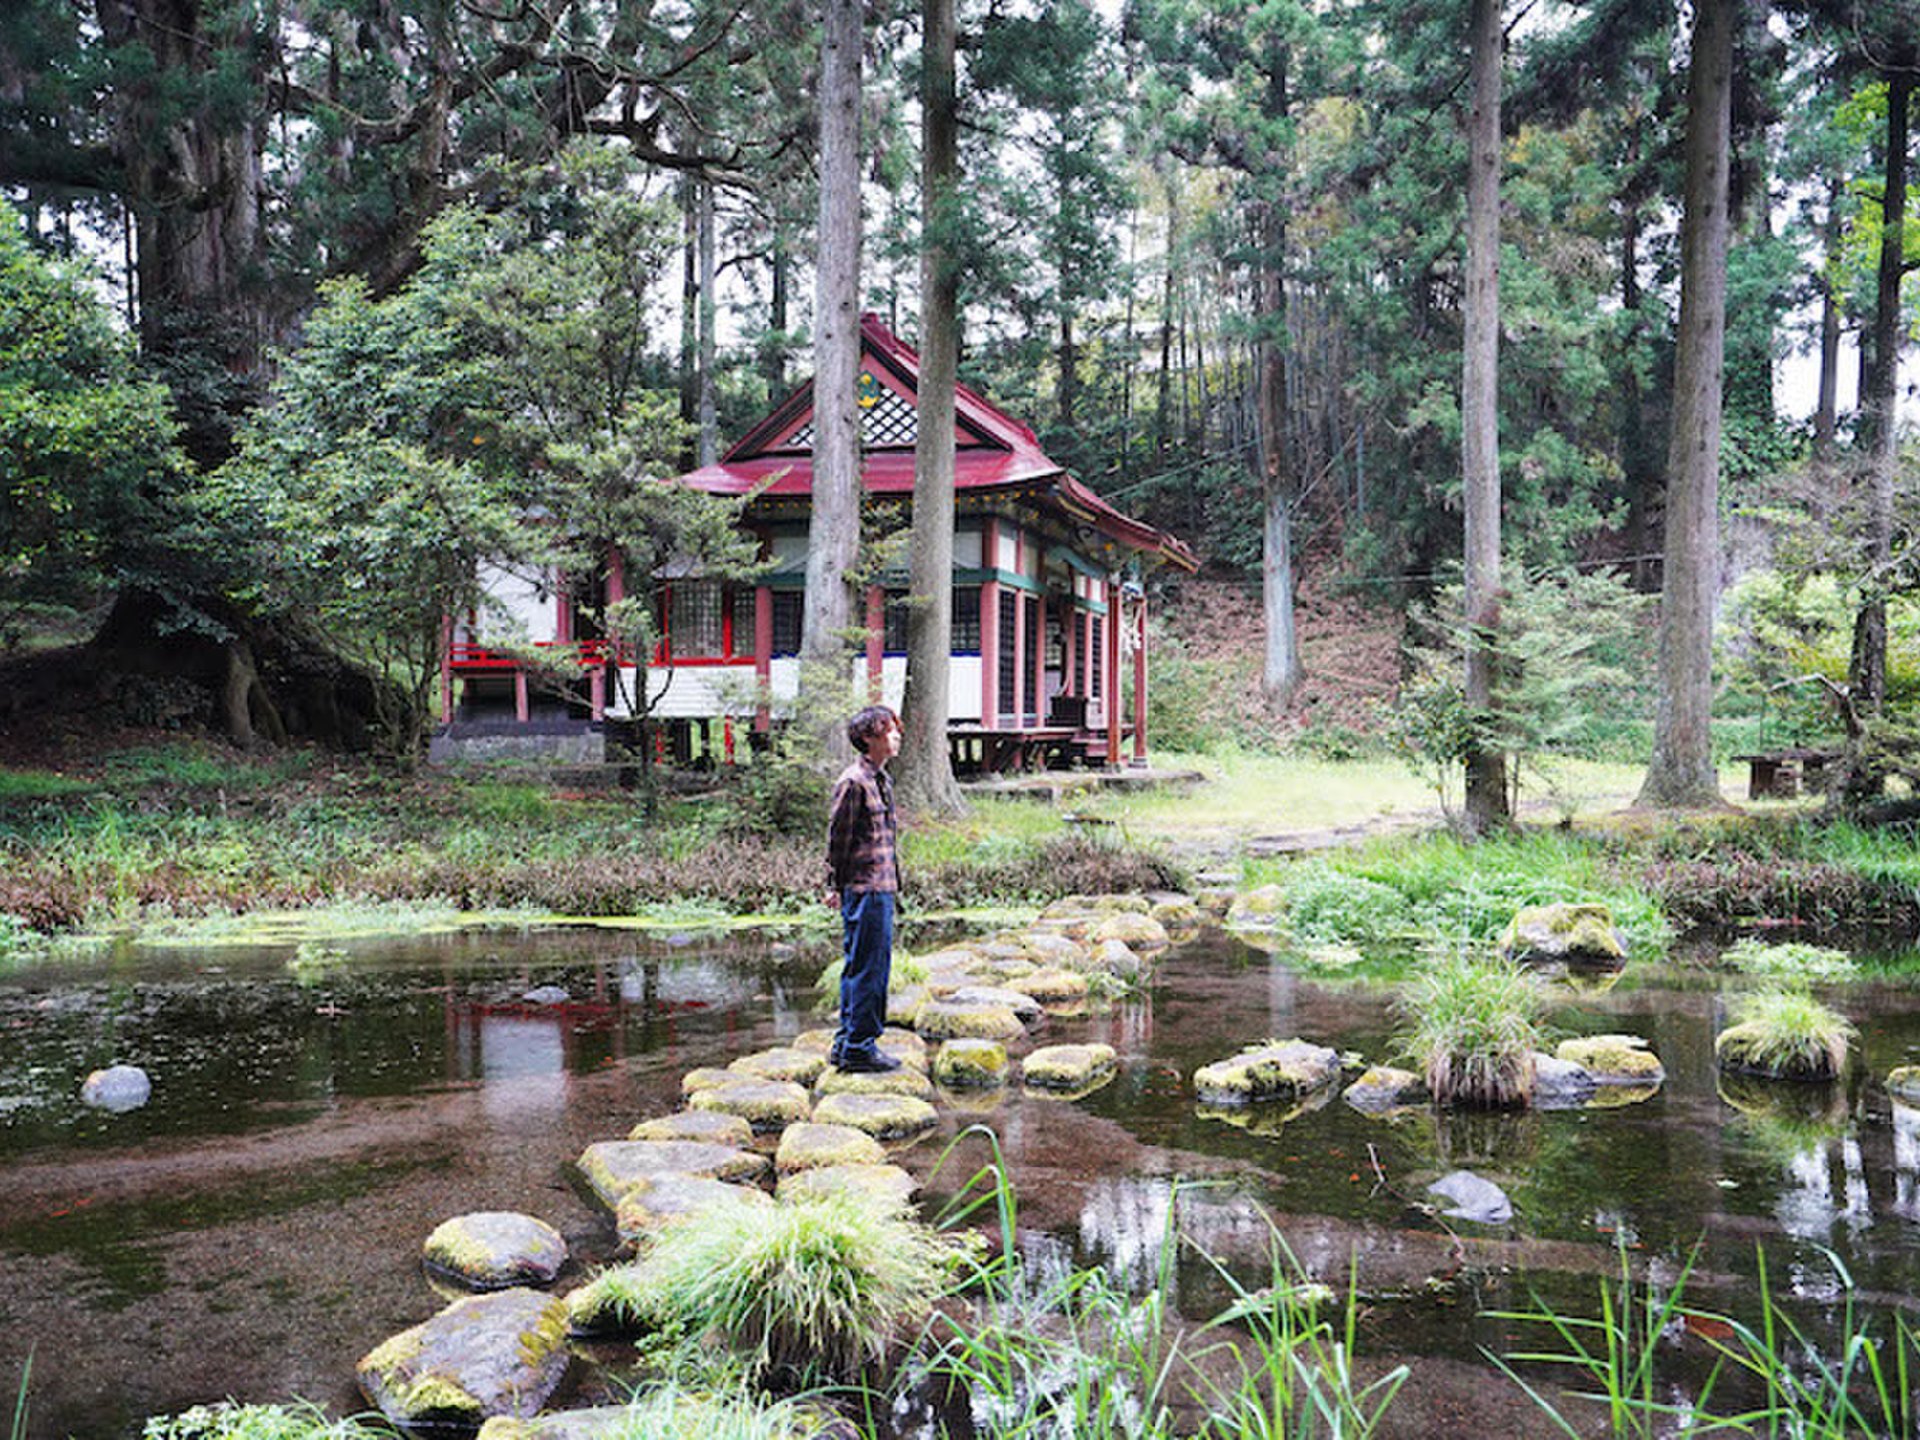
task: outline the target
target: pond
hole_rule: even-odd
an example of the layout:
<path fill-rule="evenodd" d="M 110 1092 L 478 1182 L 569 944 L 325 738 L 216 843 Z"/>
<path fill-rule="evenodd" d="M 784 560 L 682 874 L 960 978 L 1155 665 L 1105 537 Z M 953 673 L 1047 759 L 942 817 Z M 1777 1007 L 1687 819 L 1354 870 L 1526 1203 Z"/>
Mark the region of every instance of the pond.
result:
<path fill-rule="evenodd" d="M 562 1289 L 611 1253 L 610 1226 L 577 1189 L 569 1165 L 586 1145 L 678 1107 L 680 1076 L 818 1025 L 811 980 L 827 956 L 730 937 L 643 941 L 620 931 L 481 932 L 355 945 L 339 964 L 294 968 L 286 948 L 149 951 L 92 966 L 33 970 L 0 986 L 0 1378 L 9 1393 L 33 1348 L 31 1435 L 101 1437 L 136 1433 L 140 1417 L 219 1398 L 317 1400 L 340 1414 L 362 1408 L 352 1370 L 361 1353 L 440 1306 L 418 1263 L 422 1239 L 441 1220 L 469 1210 L 525 1210 L 560 1227 L 574 1251 Z M 948 1141 L 977 1120 L 993 1126 L 1014 1172 L 1026 1252 L 1040 1264 L 1096 1264 L 1138 1287 L 1158 1273 L 1171 1219 L 1186 1241 L 1173 1259 L 1178 1308 L 1195 1317 L 1218 1311 L 1225 1287 L 1201 1249 L 1252 1279 L 1266 1270 L 1270 1213 L 1301 1263 L 1339 1288 L 1358 1264 L 1364 1355 L 1415 1362 L 1395 1432 L 1544 1433 L 1523 1397 L 1480 1356 L 1539 1339 L 1483 1314 L 1541 1297 L 1562 1310 L 1585 1309 L 1625 1255 L 1660 1278 L 1693 1264 L 1690 1298 L 1751 1314 L 1762 1247 L 1773 1287 L 1818 1324 L 1840 1302 L 1837 1256 L 1870 1306 L 1910 1309 L 1920 1288 L 1920 1112 L 1890 1102 L 1878 1080 L 1894 1065 L 1920 1061 L 1920 988 L 1891 981 L 1848 987 L 1830 997 L 1862 1027 L 1862 1058 L 1844 1088 L 1730 1086 L 1716 1077 L 1711 1046 L 1726 998 L 1700 966 L 1637 967 L 1611 991 L 1562 995 L 1553 1020 L 1565 1032 L 1630 1031 L 1647 1037 L 1669 1074 L 1655 1097 L 1626 1107 L 1496 1116 L 1365 1118 L 1336 1099 L 1299 1114 L 1257 1108 L 1230 1122 L 1197 1111 L 1188 1081 L 1195 1068 L 1268 1036 L 1298 1035 L 1378 1060 L 1390 1052 L 1391 993 L 1372 984 L 1315 980 L 1215 932 L 1170 952 L 1141 996 L 1048 1025 L 1047 1040 L 1104 1040 L 1122 1056 L 1114 1082 L 1071 1103 L 1006 1092 L 942 1109 L 942 1127 L 899 1157 L 928 1187 L 929 1213 L 987 1156 L 976 1139 L 934 1174 Z M 1464 1166 L 1507 1189 L 1516 1217 L 1498 1228 L 1444 1220 L 1424 1205 L 1429 1181 Z M 144 1066 L 155 1081 L 147 1106 L 116 1117 L 82 1107 L 76 1093 L 87 1071 L 119 1060 Z M 586 1362 L 571 1383 L 590 1396 L 612 1381 Z"/>

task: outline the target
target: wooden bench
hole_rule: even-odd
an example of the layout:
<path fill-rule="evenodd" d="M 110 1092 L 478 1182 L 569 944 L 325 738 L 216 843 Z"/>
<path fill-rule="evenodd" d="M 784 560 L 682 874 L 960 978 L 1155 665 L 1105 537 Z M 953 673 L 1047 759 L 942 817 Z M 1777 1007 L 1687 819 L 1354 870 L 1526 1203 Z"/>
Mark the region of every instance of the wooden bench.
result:
<path fill-rule="evenodd" d="M 1749 766 L 1748 798 L 1793 798 L 1804 790 L 1811 792 L 1824 789 L 1828 781 L 1828 772 L 1840 758 L 1839 752 L 1801 747 L 1788 747 L 1780 749 L 1736 756 L 1736 760 Z"/>

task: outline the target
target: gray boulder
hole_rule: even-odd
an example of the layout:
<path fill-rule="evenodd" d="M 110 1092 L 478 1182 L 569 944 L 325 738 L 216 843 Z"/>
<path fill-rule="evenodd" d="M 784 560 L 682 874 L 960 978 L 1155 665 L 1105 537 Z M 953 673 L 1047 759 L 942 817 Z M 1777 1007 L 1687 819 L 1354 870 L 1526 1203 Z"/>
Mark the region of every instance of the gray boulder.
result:
<path fill-rule="evenodd" d="M 551 1282 L 567 1260 L 568 1250 L 565 1240 L 554 1227 L 534 1217 L 512 1212 L 475 1212 L 445 1221 L 430 1234 L 422 1250 L 427 1265 L 475 1289 L 490 1290 L 522 1285 L 541 1286 Z"/>
<path fill-rule="evenodd" d="M 147 1073 L 139 1067 L 126 1064 L 118 1064 L 89 1073 L 81 1087 L 80 1098 L 84 1105 L 114 1114 L 125 1113 L 143 1107 L 150 1099 L 152 1087 Z"/>
<path fill-rule="evenodd" d="M 426 1322 L 394 1336 L 360 1359 L 355 1371 L 363 1393 L 391 1422 L 403 1427 L 474 1429 L 495 1415 L 529 1418 L 537 1413 L 565 1376 L 569 1357 L 566 1345 L 567 1312 L 564 1301 L 529 1289 L 513 1288 L 459 1300 Z"/>
<path fill-rule="evenodd" d="M 1568 1109 L 1581 1107 L 1594 1096 L 1598 1086 L 1597 1078 L 1578 1062 L 1536 1052 L 1533 1058 L 1535 1077 L 1531 1103 L 1538 1109 Z"/>
<path fill-rule="evenodd" d="M 1428 1187 L 1428 1192 L 1452 1203 L 1454 1207 L 1443 1212 L 1449 1217 L 1490 1225 L 1507 1224 L 1512 1218 L 1512 1207 L 1509 1199 L 1501 1188 L 1469 1171 L 1461 1170 L 1450 1173 Z"/>
<path fill-rule="evenodd" d="M 1510 921 L 1500 940 L 1501 952 L 1516 962 L 1532 965 L 1562 964 L 1579 967 L 1620 967 L 1626 962 L 1626 948 L 1608 908 L 1602 904 L 1562 902 L 1523 908 Z"/>

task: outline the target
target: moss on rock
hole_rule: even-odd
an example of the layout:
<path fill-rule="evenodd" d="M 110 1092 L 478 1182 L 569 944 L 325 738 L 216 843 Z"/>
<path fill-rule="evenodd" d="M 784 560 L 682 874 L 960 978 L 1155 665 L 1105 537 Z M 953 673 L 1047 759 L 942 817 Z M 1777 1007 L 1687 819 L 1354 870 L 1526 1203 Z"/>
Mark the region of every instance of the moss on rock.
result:
<path fill-rule="evenodd" d="M 1114 1073 L 1117 1068 L 1117 1053 L 1111 1045 L 1094 1043 L 1053 1045 L 1034 1049 L 1022 1063 L 1022 1078 L 1028 1087 L 1052 1091 L 1086 1091 Z"/>
<path fill-rule="evenodd" d="M 743 1148 L 751 1146 L 753 1135 L 751 1124 L 740 1117 L 709 1110 L 687 1110 L 638 1122 L 629 1133 L 627 1139 L 637 1141 L 690 1141 L 714 1143 Z"/>
<path fill-rule="evenodd" d="M 941 1085 L 961 1089 L 984 1089 L 1004 1084 L 1007 1074 L 1008 1062 L 1005 1045 L 995 1040 L 956 1038 L 944 1042 L 934 1056 L 932 1071 L 934 1080 Z"/>
<path fill-rule="evenodd" d="M 825 1057 L 817 1053 L 792 1047 L 776 1047 L 737 1058 L 727 1066 L 730 1071 L 757 1079 L 789 1082 L 809 1087 L 826 1065 Z"/>
<path fill-rule="evenodd" d="M 615 1210 L 616 1229 L 622 1244 L 634 1245 L 669 1225 L 724 1207 L 761 1206 L 772 1204 L 770 1195 L 756 1187 L 689 1175 L 662 1174 L 633 1187 L 621 1196 Z"/>
<path fill-rule="evenodd" d="M 478 1212 L 452 1218 L 435 1228 L 423 1245 L 423 1259 L 428 1266 L 476 1289 L 496 1289 L 519 1285 L 543 1285 L 552 1281 L 567 1259 L 567 1244 L 557 1229 L 534 1217 L 510 1212 Z"/>
<path fill-rule="evenodd" d="M 1920 1106 L 1920 1065 L 1906 1065 L 1893 1068 L 1886 1077 L 1886 1088 L 1893 1098 L 1909 1105 Z"/>
<path fill-rule="evenodd" d="M 1519 963 L 1618 966 L 1626 961 L 1626 950 L 1609 909 L 1603 904 L 1565 902 L 1521 908 L 1508 924 L 1499 942 L 1503 955 Z"/>
<path fill-rule="evenodd" d="M 1108 915 L 1091 930 L 1089 940 L 1096 946 L 1105 941 L 1118 940 L 1137 953 L 1148 954 L 1167 948 L 1172 940 L 1166 928 L 1149 914 L 1122 911 Z"/>
<path fill-rule="evenodd" d="M 825 1071 L 815 1085 L 816 1115 L 820 1098 L 835 1094 L 904 1096 L 929 1101 L 933 1093 L 932 1083 L 923 1071 L 903 1063 L 901 1069 L 884 1073 L 845 1073 L 831 1069 Z"/>
<path fill-rule="evenodd" d="M 1214 1105 L 1231 1106 L 1274 1100 L 1288 1100 L 1330 1085 L 1340 1074 L 1339 1057 L 1333 1050 L 1297 1039 L 1271 1040 L 1246 1047 L 1234 1056 L 1199 1068 L 1192 1079 L 1201 1102 Z"/>
<path fill-rule="evenodd" d="M 905 1096 L 889 1095 L 861 1095 L 841 1093 L 827 1096 L 820 1101 L 813 1118 L 819 1123 L 850 1126 L 883 1141 L 915 1137 L 933 1128 L 938 1122 L 937 1112 L 929 1102 Z"/>
<path fill-rule="evenodd" d="M 687 1096 L 731 1082 L 739 1078 L 737 1073 L 722 1067 L 700 1067 L 685 1073 L 682 1082 L 682 1094 Z"/>
<path fill-rule="evenodd" d="M 1024 1026 L 1014 1011 L 1001 1003 L 972 1003 L 950 999 L 932 1001 L 922 1008 L 916 1019 L 916 1028 L 923 1039 L 945 1040 L 959 1038 L 1008 1040 L 1024 1034 Z"/>
<path fill-rule="evenodd" d="M 1078 1004 L 1086 1000 L 1089 993 L 1089 985 L 1084 975 L 1065 968 L 1043 968 L 1008 983 L 1007 988 L 1028 996 L 1045 1006 Z"/>
<path fill-rule="evenodd" d="M 1664 1068 L 1658 1058 L 1648 1049 L 1645 1038 L 1626 1034 L 1604 1034 L 1565 1040 L 1555 1050 L 1556 1057 L 1583 1066 L 1600 1086 L 1657 1084 L 1664 1080 Z"/>
<path fill-rule="evenodd" d="M 1344 1090 L 1343 1097 L 1348 1105 L 1367 1114 L 1381 1114 L 1418 1105 L 1425 1105 L 1431 1098 L 1423 1077 L 1416 1072 L 1389 1066 L 1371 1066 Z"/>
<path fill-rule="evenodd" d="M 577 1165 L 595 1194 L 612 1210 L 628 1189 L 664 1174 L 685 1174 L 739 1183 L 754 1183 L 767 1173 L 771 1164 L 765 1156 L 731 1146 L 699 1141 L 643 1141 L 596 1142 L 583 1152 Z"/>
<path fill-rule="evenodd" d="M 747 1120 L 756 1133 L 772 1132 L 808 1118 L 812 1107 L 808 1092 L 794 1082 L 753 1079 L 735 1074 L 728 1083 L 697 1091 L 688 1098 L 690 1108 L 735 1115 Z"/>
<path fill-rule="evenodd" d="M 904 1210 L 912 1199 L 918 1184 L 908 1171 L 893 1163 L 874 1164 L 842 1164 L 796 1171 L 782 1177 L 777 1188 L 777 1197 L 781 1202 L 804 1201 L 828 1195 L 851 1193 L 871 1200 L 885 1207 Z"/>
<path fill-rule="evenodd" d="M 403 1427 L 457 1426 L 471 1431 L 494 1414 L 525 1418 L 536 1414 L 566 1372 L 566 1306 L 559 1300 L 525 1288 L 510 1288 L 457 1301 L 425 1323 L 398 1334 L 364 1355 L 355 1370 L 365 1396 L 392 1422 Z"/>
<path fill-rule="evenodd" d="M 789 1126 L 782 1136 L 775 1158 L 776 1172 L 783 1177 L 799 1171 L 839 1165 L 866 1164 L 877 1165 L 886 1163 L 886 1153 L 878 1140 L 864 1130 L 845 1125 L 804 1122 Z"/>

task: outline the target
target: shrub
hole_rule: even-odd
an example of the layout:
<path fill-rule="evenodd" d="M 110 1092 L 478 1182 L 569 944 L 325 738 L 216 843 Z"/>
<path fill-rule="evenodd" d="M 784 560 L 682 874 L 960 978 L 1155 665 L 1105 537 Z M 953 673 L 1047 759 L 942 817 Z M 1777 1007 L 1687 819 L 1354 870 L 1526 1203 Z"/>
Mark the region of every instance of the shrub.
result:
<path fill-rule="evenodd" d="M 1844 1017 L 1802 991 L 1773 989 L 1735 998 L 1730 1004 L 1735 1023 L 1716 1037 L 1715 1052 L 1720 1066 L 1781 1078 L 1819 1080 L 1835 1078 L 1843 1071 L 1855 1029 Z"/>
<path fill-rule="evenodd" d="M 1528 1104 L 1532 1096 L 1535 1052 L 1541 1047 L 1543 998 L 1536 982 L 1524 969 L 1505 960 L 1458 958 L 1435 964 L 1412 985 L 1399 1006 L 1407 1024 L 1401 1048 L 1422 1073 L 1437 1103 L 1484 1108 L 1505 1108 Z"/>
<path fill-rule="evenodd" d="M 1859 966 L 1843 951 L 1800 942 L 1767 943 L 1750 937 L 1737 941 L 1724 952 L 1723 959 L 1744 975 L 1790 984 L 1832 983 L 1848 981 L 1859 977 Z"/>
<path fill-rule="evenodd" d="M 1410 928 L 1413 913 L 1405 896 L 1385 883 L 1316 864 L 1301 866 L 1286 883 L 1286 914 L 1293 933 L 1303 940 L 1373 944 L 1388 940 Z"/>

